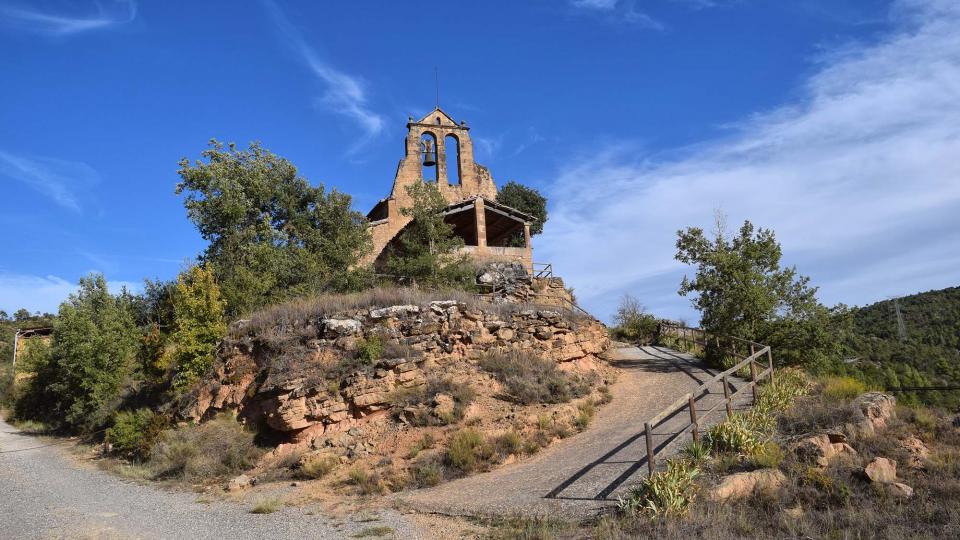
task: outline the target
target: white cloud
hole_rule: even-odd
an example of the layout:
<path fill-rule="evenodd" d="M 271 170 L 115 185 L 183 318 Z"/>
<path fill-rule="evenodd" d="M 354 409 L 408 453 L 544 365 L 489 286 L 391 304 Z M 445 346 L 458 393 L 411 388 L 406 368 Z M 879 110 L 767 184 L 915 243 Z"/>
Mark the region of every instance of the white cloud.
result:
<path fill-rule="evenodd" d="M 90 8 L 84 13 L 66 13 L 58 11 L 39 9 L 35 7 L 0 6 L 0 18 L 6 26 L 34 33 L 57 36 L 65 36 L 125 24 L 133 21 L 137 13 L 137 4 L 131 0 L 114 0 L 105 2 L 90 2 Z"/>
<path fill-rule="evenodd" d="M 960 3 L 950 0 L 903 0 L 896 5 L 894 16 L 901 26 L 876 45 L 843 48 L 819 59 L 818 71 L 807 80 L 803 99 L 741 122 L 728 137 L 664 155 L 645 154 L 640 145 L 622 144 L 597 155 L 596 150 L 565 168 L 549 192 L 553 204 L 544 235 L 535 243 L 538 259 L 549 261 L 577 288 L 581 301 L 602 316 L 608 316 L 622 291 L 636 291 L 660 315 L 694 318 L 687 301 L 674 294 L 685 268 L 673 260 L 675 232 L 687 226 L 709 226 L 715 208 L 723 209 L 733 227 L 744 219 L 775 230 L 785 252 L 785 259 L 822 286 L 821 297 L 826 302 L 866 303 L 890 295 L 955 285 L 960 279 L 960 89 Z"/>
<path fill-rule="evenodd" d="M 636 0 L 570 0 L 570 5 L 579 10 L 595 15 L 608 22 L 626 23 L 653 30 L 666 30 L 666 25 L 652 17 L 648 14 L 636 8 Z"/>
<path fill-rule="evenodd" d="M 316 52 L 306 41 L 303 36 L 289 21 L 278 6 L 270 0 L 264 0 L 264 4 L 285 42 L 300 58 L 320 81 L 325 85 L 326 90 L 317 103 L 331 112 L 344 116 L 356 122 L 364 133 L 364 137 L 351 148 L 350 153 L 357 151 L 361 146 L 382 132 L 385 123 L 382 116 L 370 110 L 366 91 L 362 80 L 337 70 L 322 60 Z"/>
<path fill-rule="evenodd" d="M 571 4 L 575 7 L 592 9 L 603 10 L 612 10 L 616 7 L 618 0 L 571 0 Z"/>
<path fill-rule="evenodd" d="M 58 205 L 76 213 L 82 213 L 81 200 L 90 189 L 100 181 L 99 175 L 87 164 L 80 162 L 74 162 L 45 157 L 24 157 L 0 150 L 0 177 L 6 177 L 20 182 L 49 198 Z"/>
<path fill-rule="evenodd" d="M 32 313 L 37 311 L 52 313 L 57 313 L 60 304 L 71 294 L 78 290 L 78 283 L 65 280 L 57 276 L 41 276 L 18 274 L 0 274 L 0 308 L 11 315 L 20 308 L 25 308 Z M 134 282 L 120 281 L 108 281 L 108 290 L 115 295 L 125 287 L 132 292 L 137 293 L 142 290 L 142 284 Z"/>

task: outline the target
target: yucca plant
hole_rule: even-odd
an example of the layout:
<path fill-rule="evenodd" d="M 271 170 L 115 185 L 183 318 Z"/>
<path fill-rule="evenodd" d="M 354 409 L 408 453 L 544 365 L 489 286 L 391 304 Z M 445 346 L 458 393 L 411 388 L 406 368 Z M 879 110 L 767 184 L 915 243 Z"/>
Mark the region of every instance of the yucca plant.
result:
<path fill-rule="evenodd" d="M 618 507 L 621 512 L 632 515 L 636 515 L 642 512 L 652 516 L 681 515 L 685 513 L 695 497 L 694 480 L 700 474 L 700 470 L 692 461 L 685 459 L 673 459 L 667 461 L 667 467 L 665 471 L 655 473 L 638 486 L 634 488 L 624 497 L 618 498 Z"/>

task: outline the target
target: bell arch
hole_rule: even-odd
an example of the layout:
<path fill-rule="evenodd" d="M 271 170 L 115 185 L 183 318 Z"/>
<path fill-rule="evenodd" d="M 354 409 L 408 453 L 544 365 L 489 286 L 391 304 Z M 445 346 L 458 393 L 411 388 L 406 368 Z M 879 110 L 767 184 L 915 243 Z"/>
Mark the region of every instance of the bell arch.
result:
<path fill-rule="evenodd" d="M 420 137 L 420 147 L 421 179 L 425 182 L 438 182 L 440 177 L 439 172 L 440 167 L 437 161 L 438 153 L 438 140 L 436 135 L 430 131 L 424 131 Z"/>
<path fill-rule="evenodd" d="M 451 133 L 444 136 L 444 152 L 445 168 L 448 185 L 463 185 L 461 169 L 462 164 L 461 160 L 460 139 L 456 135 Z"/>

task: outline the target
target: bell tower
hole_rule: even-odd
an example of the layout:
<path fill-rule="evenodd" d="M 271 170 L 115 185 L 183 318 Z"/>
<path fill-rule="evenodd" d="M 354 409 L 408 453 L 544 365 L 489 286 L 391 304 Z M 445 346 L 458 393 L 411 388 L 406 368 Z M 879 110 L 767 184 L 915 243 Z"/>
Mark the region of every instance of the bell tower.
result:
<path fill-rule="evenodd" d="M 406 186 L 419 181 L 436 182 L 438 188 L 448 202 L 452 204 L 471 197 L 480 196 L 495 199 L 497 192 L 496 186 L 488 169 L 474 161 L 474 150 L 468 127 L 465 121 L 458 123 L 446 112 L 438 107 L 416 122 L 411 116 L 407 124 L 408 133 L 405 142 L 405 156 L 399 164 L 391 195 L 402 207 L 406 201 Z"/>

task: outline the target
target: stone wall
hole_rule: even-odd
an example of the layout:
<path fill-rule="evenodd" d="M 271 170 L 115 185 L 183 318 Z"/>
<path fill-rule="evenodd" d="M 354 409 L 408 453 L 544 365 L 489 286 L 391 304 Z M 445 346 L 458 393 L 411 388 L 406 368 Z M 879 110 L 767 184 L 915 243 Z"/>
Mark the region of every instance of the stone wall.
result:
<path fill-rule="evenodd" d="M 216 367 L 182 406 L 181 415 L 185 420 L 204 420 L 223 410 L 236 410 L 244 420 L 279 432 L 288 440 L 302 440 L 349 427 L 386 413 L 392 391 L 424 385 L 429 377 L 441 375 L 456 363 L 475 364 L 488 351 L 529 351 L 558 363 L 562 369 L 590 370 L 596 366 L 597 356 L 610 345 L 604 326 L 592 319 L 576 317 L 562 310 L 524 309 L 515 305 L 472 305 L 452 300 L 430 302 L 425 305 L 403 305 L 346 311 L 297 324 L 255 329 L 237 325 L 220 347 Z M 383 358 L 367 363 L 346 361 L 376 336 L 386 345 Z"/>

